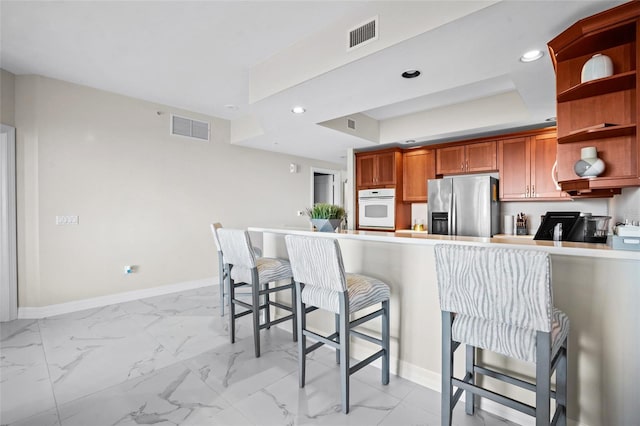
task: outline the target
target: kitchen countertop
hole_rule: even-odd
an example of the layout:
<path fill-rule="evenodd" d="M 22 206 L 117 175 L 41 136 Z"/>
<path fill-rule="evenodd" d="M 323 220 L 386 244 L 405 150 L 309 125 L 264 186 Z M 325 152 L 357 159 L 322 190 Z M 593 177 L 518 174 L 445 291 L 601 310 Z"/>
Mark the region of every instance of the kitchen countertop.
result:
<path fill-rule="evenodd" d="M 576 242 L 561 242 L 533 240 L 531 236 L 500 235 L 493 238 L 437 235 L 406 230 L 395 232 L 351 230 L 346 230 L 334 233 L 317 232 L 306 228 L 273 228 L 249 227 L 248 230 L 254 232 L 263 232 L 279 234 L 292 234 L 344 239 L 353 239 L 380 242 L 425 245 L 434 245 L 440 243 L 451 243 L 489 247 L 522 248 L 545 251 L 550 253 L 559 255 L 593 257 L 640 261 L 640 252 L 636 251 L 618 250 L 613 249 L 607 244 L 584 243 Z"/>

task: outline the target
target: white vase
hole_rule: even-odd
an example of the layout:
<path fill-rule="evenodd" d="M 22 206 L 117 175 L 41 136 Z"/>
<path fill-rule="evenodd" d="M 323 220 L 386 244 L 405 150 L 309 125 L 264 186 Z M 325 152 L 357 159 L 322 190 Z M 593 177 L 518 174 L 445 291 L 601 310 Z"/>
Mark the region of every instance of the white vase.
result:
<path fill-rule="evenodd" d="M 581 78 L 582 83 L 593 80 L 606 77 L 613 75 L 613 66 L 611 58 L 602 54 L 596 54 L 584 64 L 582 69 Z"/>
<path fill-rule="evenodd" d="M 577 175 L 584 178 L 595 177 L 603 173 L 605 169 L 605 163 L 597 157 L 597 151 L 595 147 L 586 147 L 581 149 L 581 158 L 574 166 L 574 170 Z"/>

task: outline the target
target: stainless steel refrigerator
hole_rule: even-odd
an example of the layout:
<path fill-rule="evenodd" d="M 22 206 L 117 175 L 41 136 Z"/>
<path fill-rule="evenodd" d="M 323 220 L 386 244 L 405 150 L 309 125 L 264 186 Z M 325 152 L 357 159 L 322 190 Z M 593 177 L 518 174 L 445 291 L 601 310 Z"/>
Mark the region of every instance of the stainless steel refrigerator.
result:
<path fill-rule="evenodd" d="M 500 209 L 498 197 L 498 179 L 488 176 L 462 176 L 458 177 L 428 180 L 428 193 L 427 216 L 429 233 L 434 234 L 485 237 L 490 237 L 499 232 L 499 221 Z"/>

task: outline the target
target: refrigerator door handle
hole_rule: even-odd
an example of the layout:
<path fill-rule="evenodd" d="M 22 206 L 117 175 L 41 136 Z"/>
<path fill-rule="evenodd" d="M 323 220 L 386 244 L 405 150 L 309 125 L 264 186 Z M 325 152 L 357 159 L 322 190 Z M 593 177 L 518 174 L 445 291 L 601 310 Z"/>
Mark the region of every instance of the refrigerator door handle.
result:
<path fill-rule="evenodd" d="M 447 216 L 448 220 L 448 224 L 447 235 L 452 235 L 452 231 L 453 231 L 452 227 L 453 215 L 453 199 L 454 195 L 452 193 L 449 199 L 448 215 Z"/>
<path fill-rule="evenodd" d="M 453 194 L 452 195 L 452 207 L 451 211 L 452 223 L 452 229 L 450 235 L 457 235 L 457 213 L 456 215 L 457 209 L 457 198 L 455 193 Z"/>

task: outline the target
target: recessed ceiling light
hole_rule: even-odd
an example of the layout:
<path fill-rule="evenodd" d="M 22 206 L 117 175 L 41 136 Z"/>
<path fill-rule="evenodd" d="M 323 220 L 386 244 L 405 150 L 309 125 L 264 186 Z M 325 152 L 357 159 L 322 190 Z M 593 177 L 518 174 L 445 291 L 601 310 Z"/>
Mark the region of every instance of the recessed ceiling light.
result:
<path fill-rule="evenodd" d="M 225 107 L 224 108 L 231 111 L 238 111 L 239 109 L 239 107 L 237 105 L 233 104 L 227 104 L 223 106 Z"/>
<path fill-rule="evenodd" d="M 300 106 L 294 106 L 291 111 L 295 114 L 301 114 L 305 112 L 306 110 L 304 107 Z"/>
<path fill-rule="evenodd" d="M 416 142 L 415 140 L 411 139 L 407 140 L 403 143 L 407 144 L 411 144 Z"/>
<path fill-rule="evenodd" d="M 409 79 L 418 77 L 421 73 L 419 70 L 414 69 L 410 69 L 405 71 L 400 75 L 404 78 L 405 78 Z"/>
<path fill-rule="evenodd" d="M 525 53 L 520 57 L 520 61 L 523 62 L 531 62 L 539 59 L 543 56 L 543 52 L 539 50 L 532 50 Z"/>

